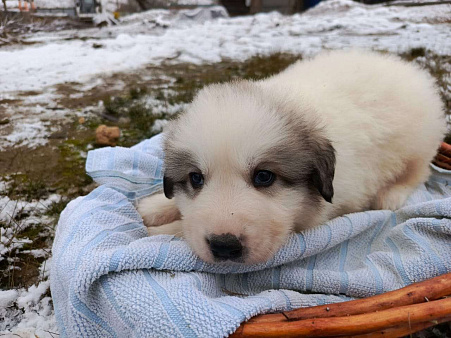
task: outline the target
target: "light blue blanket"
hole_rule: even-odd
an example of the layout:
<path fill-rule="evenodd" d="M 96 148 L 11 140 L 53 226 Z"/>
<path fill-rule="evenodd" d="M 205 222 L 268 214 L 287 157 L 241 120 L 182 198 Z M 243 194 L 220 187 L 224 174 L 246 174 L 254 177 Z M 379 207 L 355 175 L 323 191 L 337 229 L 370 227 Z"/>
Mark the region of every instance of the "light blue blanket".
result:
<path fill-rule="evenodd" d="M 231 333 L 245 320 L 257 314 L 342 301 L 358 297 L 366 297 L 395 289 L 451 271 L 451 174 L 438 171 L 410 197 L 406 206 L 397 211 L 371 211 L 347 215 L 333 220 L 315 229 L 292 235 L 282 249 L 268 263 L 251 266 L 232 264 L 206 264 L 196 257 L 185 242 L 171 236 L 148 236 L 134 205 L 138 198 L 161 189 L 163 156 L 160 135 L 130 148 L 107 148 L 91 151 L 87 160 L 87 171 L 101 186 L 88 195 L 72 201 L 61 215 L 53 248 L 51 288 L 58 325 L 62 336 L 75 337 L 222 337 Z"/>

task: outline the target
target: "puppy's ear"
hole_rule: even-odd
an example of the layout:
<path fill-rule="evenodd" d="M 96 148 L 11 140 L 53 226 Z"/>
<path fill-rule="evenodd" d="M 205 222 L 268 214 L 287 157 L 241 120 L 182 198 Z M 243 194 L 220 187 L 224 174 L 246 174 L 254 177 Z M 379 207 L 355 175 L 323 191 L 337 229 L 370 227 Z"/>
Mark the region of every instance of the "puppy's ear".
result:
<path fill-rule="evenodd" d="M 163 178 L 163 188 L 166 198 L 171 199 L 173 198 L 174 194 L 173 189 L 174 191 L 174 185 L 173 180 L 165 176 Z"/>
<path fill-rule="evenodd" d="M 313 185 L 327 202 L 332 203 L 332 198 L 334 194 L 333 183 L 335 168 L 335 164 L 336 160 L 335 155 L 335 150 L 329 140 L 325 139 L 319 142 L 315 148 L 315 154 L 314 167 L 311 176 L 311 182 Z"/>

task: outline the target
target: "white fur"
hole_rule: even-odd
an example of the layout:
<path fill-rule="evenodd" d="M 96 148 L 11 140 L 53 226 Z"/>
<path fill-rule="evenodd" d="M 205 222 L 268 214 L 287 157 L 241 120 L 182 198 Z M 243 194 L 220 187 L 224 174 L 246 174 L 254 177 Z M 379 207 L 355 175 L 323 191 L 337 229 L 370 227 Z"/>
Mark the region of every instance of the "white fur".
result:
<path fill-rule="evenodd" d="M 169 128 L 171 148 L 189 149 L 195 155 L 207 182 L 194 199 L 178 191 L 171 200 L 155 195 L 143 200 L 138 209 L 148 226 L 157 226 L 172 222 L 171 233 L 181 231 L 196 253 L 206 261 L 214 261 L 204 238 L 211 234 L 231 233 L 241 238 L 248 251 L 246 263 L 260 262 L 269 258 L 283 243 L 290 232 L 316 226 L 329 219 L 343 214 L 371 208 L 394 209 L 401 207 L 410 193 L 429 177 L 429 163 L 435 154 L 446 130 L 443 108 L 432 78 L 424 71 L 395 57 L 357 51 L 325 53 L 310 61 L 298 62 L 279 74 L 250 85 L 258 87 L 258 94 L 239 83 L 207 87 L 200 92 L 187 112 Z M 308 192 L 280 187 L 270 194 L 257 190 L 246 181 L 247 171 L 252 164 L 252 160 L 274 145 L 282 144 L 285 131 L 275 106 L 270 102 L 283 102 L 284 108 L 292 112 L 295 117 L 322 128 L 322 133 L 331 141 L 336 153 L 333 204 L 322 201 L 319 208 L 311 206 Z"/>

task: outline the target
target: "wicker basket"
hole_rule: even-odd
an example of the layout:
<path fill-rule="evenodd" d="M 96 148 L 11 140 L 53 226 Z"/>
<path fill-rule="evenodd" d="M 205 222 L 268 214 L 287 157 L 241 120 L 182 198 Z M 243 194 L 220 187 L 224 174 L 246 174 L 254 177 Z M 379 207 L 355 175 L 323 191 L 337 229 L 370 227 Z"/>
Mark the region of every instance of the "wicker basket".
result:
<path fill-rule="evenodd" d="M 451 170 L 451 145 L 447 143 L 443 142 L 440 147 L 438 153 L 432 162 L 436 165 L 444 169 Z"/>
<path fill-rule="evenodd" d="M 404 288 L 368 298 L 340 303 L 299 309 L 287 312 L 273 314 L 259 315 L 242 324 L 231 337 L 333 337 L 342 336 L 365 337 L 401 337 L 441 323 L 451 321 L 451 272 L 425 281 L 413 284 Z M 451 170 L 451 145 L 443 142 L 433 162 L 437 166 Z"/>

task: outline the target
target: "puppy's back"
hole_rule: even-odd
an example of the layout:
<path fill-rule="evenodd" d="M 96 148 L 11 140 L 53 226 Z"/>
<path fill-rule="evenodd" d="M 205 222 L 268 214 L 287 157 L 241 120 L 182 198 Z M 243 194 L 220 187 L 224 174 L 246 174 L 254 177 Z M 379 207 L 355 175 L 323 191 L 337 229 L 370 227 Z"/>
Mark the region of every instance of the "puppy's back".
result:
<path fill-rule="evenodd" d="M 320 55 L 310 61 L 298 62 L 279 74 L 262 82 L 262 86 L 267 88 L 275 95 L 282 95 L 298 102 L 298 114 L 315 114 L 314 118 L 320 120 L 326 134 L 337 151 L 337 163 L 334 184 L 336 203 L 343 206 L 352 206 L 346 211 L 353 211 L 366 208 L 377 193 L 385 185 L 392 185 L 414 159 L 422 169 L 417 181 L 426 180 L 428 172 L 428 162 L 433 158 L 446 130 L 442 103 L 433 79 L 427 72 L 412 64 L 407 63 L 396 57 L 368 52 L 356 51 L 336 51 Z M 314 107 L 304 111 L 302 107 L 307 105 Z"/>
<path fill-rule="evenodd" d="M 354 123 L 358 126 L 362 126 L 363 119 L 369 122 L 377 122 L 377 125 L 371 125 L 372 131 L 378 124 L 381 128 L 380 132 L 383 133 L 384 126 L 388 126 L 386 132 L 395 133 L 405 129 L 395 130 L 393 123 L 397 126 L 409 124 L 414 121 L 410 127 L 420 126 L 433 128 L 439 134 L 443 133 L 443 105 L 440 99 L 434 80 L 428 73 L 412 63 L 407 63 L 396 57 L 368 52 L 352 50 L 353 51 L 337 51 L 322 54 L 309 61 L 298 62 L 287 69 L 283 72 L 268 80 L 269 84 L 282 88 L 289 86 L 289 92 L 300 101 L 305 100 L 313 104 L 318 113 L 327 122 L 333 119 L 329 126 L 348 127 Z"/>

